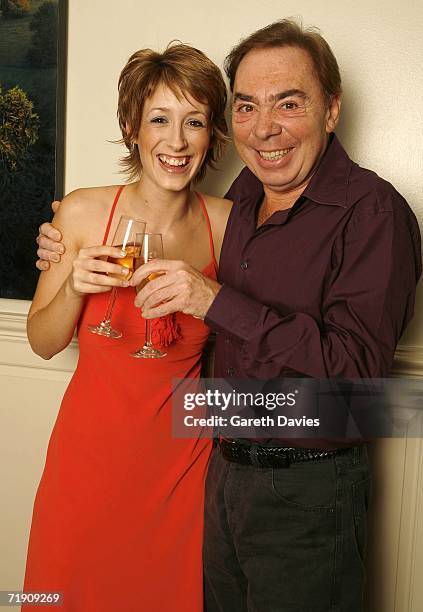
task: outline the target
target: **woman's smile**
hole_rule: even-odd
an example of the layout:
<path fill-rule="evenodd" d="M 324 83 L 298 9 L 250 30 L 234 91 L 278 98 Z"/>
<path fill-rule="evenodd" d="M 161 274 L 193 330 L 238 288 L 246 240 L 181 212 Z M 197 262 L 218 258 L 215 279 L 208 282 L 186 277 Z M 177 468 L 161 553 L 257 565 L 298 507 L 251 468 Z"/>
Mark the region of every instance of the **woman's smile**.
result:
<path fill-rule="evenodd" d="M 183 156 L 172 156 L 163 154 L 159 154 L 157 157 L 161 166 L 163 167 L 163 169 L 170 173 L 177 173 L 179 174 L 185 172 L 188 168 L 190 164 L 192 157 L 187 155 Z"/>

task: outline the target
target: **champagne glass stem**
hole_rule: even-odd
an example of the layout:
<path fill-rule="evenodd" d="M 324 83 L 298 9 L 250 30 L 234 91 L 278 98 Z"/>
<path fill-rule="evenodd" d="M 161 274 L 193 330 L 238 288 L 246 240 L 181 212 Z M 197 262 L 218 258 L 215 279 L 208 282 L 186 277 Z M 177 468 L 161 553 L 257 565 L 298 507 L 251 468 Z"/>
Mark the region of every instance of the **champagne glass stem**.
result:
<path fill-rule="evenodd" d="M 152 340 L 152 329 L 151 322 L 150 318 L 145 320 L 146 324 L 146 328 L 145 345 L 146 347 L 151 348 L 153 347 Z"/>
<path fill-rule="evenodd" d="M 103 336 L 114 338 L 120 338 L 123 334 L 118 330 L 113 329 L 111 323 L 112 315 L 117 295 L 117 287 L 113 287 L 109 299 L 105 315 L 103 319 L 99 324 L 95 325 L 89 325 L 88 328 L 90 332 Z"/>
<path fill-rule="evenodd" d="M 105 315 L 100 325 L 104 326 L 105 327 L 109 327 L 111 323 L 111 320 L 114 307 L 116 301 L 117 293 L 117 287 L 113 287 L 111 293 Z"/>
<path fill-rule="evenodd" d="M 165 357 L 167 354 L 154 347 L 152 340 L 152 328 L 150 319 L 145 319 L 145 341 L 143 347 L 130 355 L 138 358 L 158 358 Z"/>

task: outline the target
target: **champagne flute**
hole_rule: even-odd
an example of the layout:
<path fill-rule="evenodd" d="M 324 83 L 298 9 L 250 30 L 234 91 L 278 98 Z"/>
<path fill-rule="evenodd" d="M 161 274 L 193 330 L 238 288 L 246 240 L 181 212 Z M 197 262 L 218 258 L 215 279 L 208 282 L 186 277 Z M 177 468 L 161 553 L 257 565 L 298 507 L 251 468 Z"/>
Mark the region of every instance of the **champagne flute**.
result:
<path fill-rule="evenodd" d="M 140 255 L 140 257 L 136 259 L 135 268 L 153 259 L 163 258 L 163 243 L 161 234 L 145 233 Z M 152 339 L 151 319 L 145 319 L 145 341 L 144 346 L 130 355 L 137 358 L 161 358 L 167 354 L 153 346 Z M 162 274 L 153 272 L 136 287 L 138 293 L 148 282 Z"/>
<path fill-rule="evenodd" d="M 145 222 L 122 214 L 117 227 L 111 245 L 121 249 L 125 252 L 125 256 L 120 258 L 107 258 L 112 263 L 117 264 L 125 268 L 129 271 L 126 275 L 122 274 L 112 274 L 110 275 L 121 280 L 130 280 L 134 269 L 134 261 L 141 250 L 146 224 Z M 111 323 L 112 315 L 117 295 L 117 287 L 113 287 L 111 293 L 105 315 L 103 319 L 99 324 L 87 326 L 91 333 L 112 338 L 121 338 L 122 332 L 113 328 Z"/>

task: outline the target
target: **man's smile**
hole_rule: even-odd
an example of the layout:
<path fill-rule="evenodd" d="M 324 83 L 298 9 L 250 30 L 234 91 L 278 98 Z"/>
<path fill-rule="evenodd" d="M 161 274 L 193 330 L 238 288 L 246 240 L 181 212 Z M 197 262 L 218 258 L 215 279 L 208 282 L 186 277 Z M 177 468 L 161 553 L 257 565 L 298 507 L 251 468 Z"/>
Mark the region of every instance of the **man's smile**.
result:
<path fill-rule="evenodd" d="M 286 156 L 292 149 L 292 147 L 289 148 L 270 151 L 258 151 L 260 157 L 266 160 L 272 161 L 276 161 Z"/>

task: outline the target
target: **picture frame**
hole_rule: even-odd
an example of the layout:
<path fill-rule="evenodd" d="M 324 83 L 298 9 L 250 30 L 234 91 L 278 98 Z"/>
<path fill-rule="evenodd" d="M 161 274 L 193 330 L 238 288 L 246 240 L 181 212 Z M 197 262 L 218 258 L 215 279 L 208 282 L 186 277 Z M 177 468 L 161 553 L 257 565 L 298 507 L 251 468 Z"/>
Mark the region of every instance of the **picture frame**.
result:
<path fill-rule="evenodd" d="M 0 298 L 32 300 L 39 274 L 35 266 L 37 257 L 35 240 L 40 224 L 52 218 L 51 201 L 63 198 L 64 182 L 66 73 L 68 0 L 0 0 Z"/>

